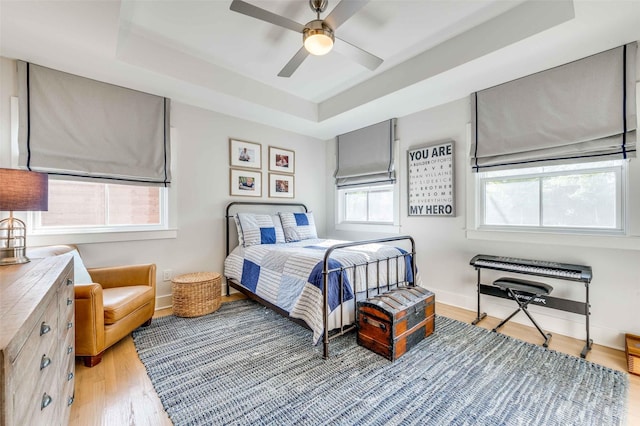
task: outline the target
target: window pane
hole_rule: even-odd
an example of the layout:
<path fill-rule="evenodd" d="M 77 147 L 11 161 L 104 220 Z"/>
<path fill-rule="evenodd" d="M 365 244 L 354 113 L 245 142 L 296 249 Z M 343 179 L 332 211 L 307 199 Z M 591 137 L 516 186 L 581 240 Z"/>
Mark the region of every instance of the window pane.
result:
<path fill-rule="evenodd" d="M 49 185 L 49 210 L 40 214 L 40 227 L 102 227 L 132 225 L 161 225 L 160 203 L 161 203 L 160 188 L 111 184 L 68 181 L 50 180 Z"/>
<path fill-rule="evenodd" d="M 59 181 L 51 179 L 49 182 L 49 205 L 48 212 L 41 212 L 41 226 L 100 226 L 106 224 L 105 184 L 98 184 L 82 182 Z"/>
<path fill-rule="evenodd" d="M 148 187 L 108 184 L 109 220 L 109 225 L 137 225 L 160 224 L 160 211 L 159 207 L 160 189 L 157 187 Z"/>
<path fill-rule="evenodd" d="M 369 192 L 369 221 L 382 222 L 393 222 L 393 193 L 390 189 L 386 191 L 375 191 Z"/>
<path fill-rule="evenodd" d="M 483 225 L 537 227 L 541 229 L 572 229 L 590 232 L 594 229 L 622 231 L 624 207 L 626 202 L 624 192 L 627 161 L 621 160 L 552 166 L 485 172 L 479 175 L 480 188 L 483 192 L 480 201 L 485 215 Z M 532 187 L 526 188 L 525 182 L 530 182 Z"/>
<path fill-rule="evenodd" d="M 539 222 L 538 218 L 539 214 L 539 186 L 538 179 L 524 179 L 520 180 L 502 181 L 498 180 L 485 182 L 485 224 L 490 225 L 495 225 L 538 226 Z"/>
<path fill-rule="evenodd" d="M 367 191 L 359 191 L 357 192 L 345 192 L 345 221 L 367 221 Z"/>
<path fill-rule="evenodd" d="M 543 179 L 543 225 L 547 226 L 611 228 L 616 228 L 616 209 L 617 205 L 616 198 L 616 174 L 612 172 L 595 173 L 549 177 Z"/>

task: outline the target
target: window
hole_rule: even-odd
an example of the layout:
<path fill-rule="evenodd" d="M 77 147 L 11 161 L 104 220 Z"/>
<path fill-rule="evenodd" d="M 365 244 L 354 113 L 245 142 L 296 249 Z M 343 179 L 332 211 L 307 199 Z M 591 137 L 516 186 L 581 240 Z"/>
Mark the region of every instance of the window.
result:
<path fill-rule="evenodd" d="M 394 224 L 394 219 L 395 205 L 394 201 L 395 193 L 393 184 L 383 185 L 343 189 L 338 191 L 340 210 L 341 223 L 359 223 Z"/>
<path fill-rule="evenodd" d="M 625 191 L 627 162 L 622 159 L 602 162 L 485 172 L 478 173 L 480 227 L 524 230 L 594 232 L 620 233 L 624 232 Z"/>
<path fill-rule="evenodd" d="M 35 232 L 61 231 L 70 232 L 138 230 L 153 229 L 166 229 L 166 188 L 58 180 L 49 180 L 49 211 L 34 213 L 33 227 Z"/>

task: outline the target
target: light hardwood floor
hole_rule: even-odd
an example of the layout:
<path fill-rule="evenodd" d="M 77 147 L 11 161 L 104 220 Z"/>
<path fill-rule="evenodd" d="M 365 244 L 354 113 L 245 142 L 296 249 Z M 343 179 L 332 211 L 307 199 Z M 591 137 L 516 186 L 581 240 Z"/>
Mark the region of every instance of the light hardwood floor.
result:
<path fill-rule="evenodd" d="M 86 426 L 99 425 L 111 426 L 134 425 L 144 425 L 155 426 L 172 424 L 164 410 L 160 401 L 152 386 L 144 368 L 137 355 L 132 338 L 128 336 L 105 352 L 102 362 L 93 368 L 87 368 L 80 362 L 76 361 L 76 384 L 75 401 L 72 407 L 70 425 Z M 595 344 L 587 359 L 614 369 L 626 371 L 626 360 L 624 352 Z M 640 376 L 629 375 L 630 381 L 628 425 L 640 425 Z M 513 337 L 537 344 L 541 343 L 542 339 L 534 328 L 510 322 L 500 331 Z M 583 341 L 556 334 L 554 334 L 550 345 L 550 349 L 578 356 L 584 344 Z M 442 304 L 437 304 L 436 310 L 437 314 L 470 323 L 475 317 L 475 312 Z M 479 324 L 483 327 L 490 329 L 500 321 L 496 318 L 488 317 Z M 157 312 L 156 317 L 171 314 L 170 308 Z M 242 296 L 223 297 L 223 302 L 235 300 Z"/>

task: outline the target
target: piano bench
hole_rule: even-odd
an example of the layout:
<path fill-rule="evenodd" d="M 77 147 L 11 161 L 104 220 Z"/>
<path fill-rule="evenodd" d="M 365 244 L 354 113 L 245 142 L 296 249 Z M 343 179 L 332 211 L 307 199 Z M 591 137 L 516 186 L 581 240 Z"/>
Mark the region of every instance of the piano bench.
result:
<path fill-rule="evenodd" d="M 538 296 L 543 295 L 549 295 L 553 291 L 553 287 L 551 285 L 544 283 L 521 279 L 508 277 L 504 277 L 496 280 L 492 283 L 495 285 L 506 291 L 508 287 L 514 290 L 537 295 Z"/>
<path fill-rule="evenodd" d="M 553 291 L 553 287 L 549 284 L 509 277 L 503 277 L 494 281 L 493 284 L 509 294 L 510 298 L 514 300 L 518 305 L 518 309 L 497 325 L 492 331 L 495 332 L 518 313 L 521 311 L 525 313 L 545 340 L 542 346 L 548 347 L 551 337 L 550 333 L 545 334 L 544 332 L 528 311 L 527 307 L 534 299 L 548 295 Z"/>

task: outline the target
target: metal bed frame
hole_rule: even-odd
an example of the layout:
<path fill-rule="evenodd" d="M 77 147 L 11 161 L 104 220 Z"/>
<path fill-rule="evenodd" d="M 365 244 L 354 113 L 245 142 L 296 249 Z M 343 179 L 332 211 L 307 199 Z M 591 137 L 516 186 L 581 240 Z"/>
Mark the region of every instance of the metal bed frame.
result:
<path fill-rule="evenodd" d="M 357 328 L 357 292 L 353 289 L 353 301 L 355 320 L 353 324 L 344 325 L 344 272 L 352 270 L 354 281 L 359 267 L 364 267 L 365 280 L 368 280 L 370 267 L 376 268 L 376 286 L 370 288 L 370 282 L 366 282 L 365 298 L 369 298 L 369 293 L 376 289 L 376 295 L 383 291 L 389 291 L 392 286 L 415 286 L 416 275 L 415 242 L 411 236 L 399 236 L 393 237 L 337 244 L 328 248 L 323 259 L 323 289 L 327 288 L 330 274 L 338 273 L 340 300 L 340 327 L 328 332 L 329 324 L 329 296 L 327 291 L 323 291 L 323 323 L 324 327 L 323 340 L 323 358 L 327 359 L 329 355 L 329 341 L 343 335 Z M 383 243 L 406 240 L 410 242 L 411 250 L 405 253 L 360 264 L 336 268 L 329 268 L 329 262 L 332 253 L 336 250 L 351 247 L 355 247 L 375 243 Z M 231 250 L 230 245 L 230 224 L 235 216 L 230 212 L 240 205 L 250 206 L 265 206 L 271 208 L 287 207 L 289 210 L 298 209 L 308 212 L 306 205 L 299 203 L 240 202 L 235 201 L 227 204 L 225 213 L 226 231 L 226 256 L 230 254 Z M 287 312 L 250 291 L 240 283 L 225 276 L 226 284 L 226 294 L 229 295 L 230 286 L 239 291 L 249 298 L 273 310 L 283 316 L 307 328 L 310 328 L 303 320 L 290 317 Z M 408 255 L 409 256 L 413 281 L 407 281 L 406 276 L 401 279 L 399 275 L 399 267 L 400 257 L 404 263 Z M 380 285 L 379 265 L 385 261 L 387 268 L 386 285 Z M 391 283 L 392 277 L 389 265 L 394 258 L 396 262 L 395 282 Z"/>

